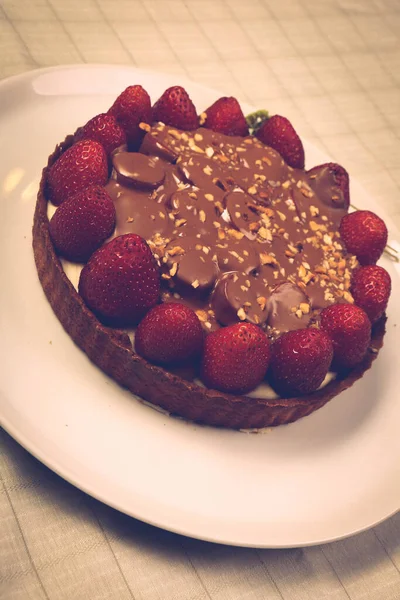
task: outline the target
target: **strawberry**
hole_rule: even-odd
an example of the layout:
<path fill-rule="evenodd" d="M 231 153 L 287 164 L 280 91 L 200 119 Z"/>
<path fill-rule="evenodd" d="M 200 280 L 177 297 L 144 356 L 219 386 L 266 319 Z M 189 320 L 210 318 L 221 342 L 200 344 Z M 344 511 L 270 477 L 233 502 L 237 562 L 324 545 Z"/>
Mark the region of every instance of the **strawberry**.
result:
<path fill-rule="evenodd" d="M 361 308 L 352 304 L 342 303 L 344 304 L 334 304 L 326 308 L 321 312 L 320 319 L 320 323 L 321 329 L 327 333 L 332 340 L 334 351 L 334 355 L 333 366 L 338 369 L 353 367 L 362 361 L 368 349 L 371 337 L 371 324 L 365 311 Z"/>
<path fill-rule="evenodd" d="M 265 144 L 273 148 L 279 153 L 289 166 L 294 168 L 303 169 L 305 164 L 304 150 L 303 145 L 297 133 L 287 118 L 278 115 L 274 115 L 266 120 L 257 131 L 256 136 Z"/>
<path fill-rule="evenodd" d="M 208 335 L 205 340 L 201 372 L 204 383 L 210 388 L 238 394 L 248 392 L 255 388 L 263 379 L 266 373 L 270 358 L 270 346 L 267 337 L 259 327 L 249 323 L 238 323 L 215 331 Z"/>
<path fill-rule="evenodd" d="M 50 235 L 57 252 L 69 260 L 77 262 L 86 262 L 95 250 L 101 246 L 112 233 L 115 227 L 116 214 L 113 202 L 105 189 L 99 186 L 93 186 L 70 197 L 61 204 L 54 214 L 49 224 Z"/>
<path fill-rule="evenodd" d="M 108 112 L 108 114 L 113 115 L 124 130 L 126 134 L 129 145 L 132 150 L 137 148 L 143 136 L 143 132 L 139 127 L 139 123 L 144 122 L 150 124 L 152 120 L 151 100 L 147 92 L 139 85 L 135 85 L 127 88 L 120 94 Z"/>
<path fill-rule="evenodd" d="M 160 280 L 158 267 L 150 249 L 144 239 L 135 234 L 124 234 L 104 245 L 93 254 L 82 270 L 79 282 L 79 291 L 88 307 L 104 322 L 115 326 L 134 325 L 158 302 L 160 289 Z"/>
<path fill-rule="evenodd" d="M 103 113 L 94 117 L 86 123 L 83 127 L 79 129 L 75 135 L 75 141 L 86 139 L 96 140 L 103 146 L 108 156 L 118 147 L 126 144 L 126 134 L 113 115 Z"/>
<path fill-rule="evenodd" d="M 203 345 L 203 330 L 200 322 L 195 312 L 183 304 L 170 302 L 158 305 L 151 309 L 139 324 L 135 336 L 135 349 L 137 353 L 152 362 L 162 364 L 175 364 L 184 363 L 195 359 L 200 355 Z"/>
<path fill-rule="evenodd" d="M 361 265 L 375 264 L 380 257 L 387 243 L 388 236 L 388 232 L 384 221 L 373 212 L 366 210 L 358 210 L 358 211 L 345 215 L 341 221 L 339 229 L 340 234 L 348 252 L 356 256 Z"/>
<path fill-rule="evenodd" d="M 192 101 L 184 88 L 179 86 L 175 86 L 167 89 L 153 106 L 153 120 L 162 122 L 167 125 L 173 126 L 183 130 L 192 130 L 198 128 L 198 119 L 196 109 Z"/>
<path fill-rule="evenodd" d="M 322 383 L 329 369 L 333 355 L 332 343 L 327 334 L 314 328 L 308 328 L 289 331 L 280 336 L 274 343 L 272 347 L 272 356 L 269 374 L 270 381 L 275 390 L 284 397 L 288 397 L 298 394 L 305 394 L 315 391 Z"/>
<path fill-rule="evenodd" d="M 382 267 L 375 265 L 368 265 L 359 268 L 353 273 L 352 282 L 350 290 L 356 304 L 366 312 L 371 322 L 374 323 L 381 317 L 386 309 L 391 291 L 391 279 L 389 273 Z"/>
<path fill-rule="evenodd" d="M 203 126 L 215 132 L 233 136 L 245 136 L 249 134 L 248 126 L 245 117 L 237 100 L 232 97 L 222 97 L 213 104 L 201 115 L 200 120 Z"/>
<path fill-rule="evenodd" d="M 54 164 L 50 167 L 47 178 L 47 189 L 49 198 L 54 205 L 58 206 L 68 197 L 93 185 L 104 185 L 108 179 L 108 170 L 107 157 L 104 149 L 99 142 L 91 140 L 83 140 L 75 144 L 63 153 Z"/>
<path fill-rule="evenodd" d="M 350 203 L 349 176 L 346 170 L 340 165 L 336 163 L 325 163 L 314 167 L 306 172 L 309 177 L 309 184 L 323 201 L 325 194 L 330 193 L 330 200 L 333 207 L 339 207 L 348 210 Z"/>

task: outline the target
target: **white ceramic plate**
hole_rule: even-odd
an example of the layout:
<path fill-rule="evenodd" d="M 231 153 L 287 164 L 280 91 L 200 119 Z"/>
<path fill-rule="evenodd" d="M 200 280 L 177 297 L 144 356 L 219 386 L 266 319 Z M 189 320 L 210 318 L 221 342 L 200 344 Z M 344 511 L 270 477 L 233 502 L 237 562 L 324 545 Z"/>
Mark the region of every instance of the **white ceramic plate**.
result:
<path fill-rule="evenodd" d="M 392 274 L 393 288 L 385 346 L 372 369 L 355 386 L 306 419 L 257 435 L 203 427 L 165 416 L 144 405 L 94 367 L 63 330 L 47 302 L 38 281 L 31 248 L 31 226 L 40 173 L 56 143 L 94 115 L 107 109 L 115 98 L 128 84 L 141 83 L 155 100 L 167 86 L 182 82 L 177 78 L 123 67 L 81 66 L 36 71 L 5 81 L 0 86 L 0 195 L 1 199 L 0 244 L 2 287 L 0 298 L 1 347 L 0 408 L 2 422 L 7 431 L 35 456 L 74 485 L 119 510 L 160 527 L 202 539 L 238 545 L 261 547 L 286 547 L 320 543 L 343 537 L 374 525 L 400 508 L 400 405 L 399 400 L 400 374 L 398 313 L 400 293 L 399 276 L 387 259 L 382 261 Z M 205 108 L 218 97 L 216 92 L 188 82 L 187 87 L 198 109 Z M 319 151 L 305 143 L 308 167 L 328 160 Z M 352 199 L 360 206 L 373 208 L 373 203 L 353 184 Z"/>

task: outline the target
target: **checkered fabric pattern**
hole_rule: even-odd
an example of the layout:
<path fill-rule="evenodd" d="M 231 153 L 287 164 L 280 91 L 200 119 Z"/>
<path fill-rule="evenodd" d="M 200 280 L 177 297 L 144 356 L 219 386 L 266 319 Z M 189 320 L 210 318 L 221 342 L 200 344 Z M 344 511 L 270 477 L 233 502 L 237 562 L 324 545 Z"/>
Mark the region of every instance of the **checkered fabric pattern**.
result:
<path fill-rule="evenodd" d="M 287 116 L 301 134 L 345 165 L 375 199 L 400 229 L 400 0 L 0 0 L 0 79 L 38 67 L 85 62 L 128 64 L 184 76 L 253 104 Z M 234 548 L 195 541 L 145 525 L 119 513 L 82 493 L 40 464 L 3 431 L 0 436 L 0 598 L 6 600 L 400 600 L 400 514 L 358 536 L 324 546 L 292 550 L 258 550 Z"/>

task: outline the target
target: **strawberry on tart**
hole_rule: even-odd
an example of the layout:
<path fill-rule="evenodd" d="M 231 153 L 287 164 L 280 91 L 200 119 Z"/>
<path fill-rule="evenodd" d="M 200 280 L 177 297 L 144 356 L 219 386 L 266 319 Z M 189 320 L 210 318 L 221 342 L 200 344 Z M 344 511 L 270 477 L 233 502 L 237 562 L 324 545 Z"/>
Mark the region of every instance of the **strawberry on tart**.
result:
<path fill-rule="evenodd" d="M 330 162 L 305 171 L 304 146 L 287 118 L 277 115 L 262 120 L 250 135 L 248 122 L 235 98 L 221 98 L 199 116 L 186 91 L 178 86 L 167 89 L 153 106 L 146 91 L 138 84 L 124 90 L 107 113 L 97 115 L 57 147 L 44 168 L 34 217 L 33 246 L 39 277 L 50 304 L 69 335 L 101 369 L 137 396 L 174 414 L 205 424 L 242 429 L 287 424 L 313 412 L 359 379 L 370 366 L 383 343 L 386 310 L 391 288 L 390 275 L 376 263 L 388 242 L 385 223 L 370 211 L 349 212 L 349 176 L 342 166 Z M 78 268 L 79 280 L 74 284 L 72 274 Z"/>

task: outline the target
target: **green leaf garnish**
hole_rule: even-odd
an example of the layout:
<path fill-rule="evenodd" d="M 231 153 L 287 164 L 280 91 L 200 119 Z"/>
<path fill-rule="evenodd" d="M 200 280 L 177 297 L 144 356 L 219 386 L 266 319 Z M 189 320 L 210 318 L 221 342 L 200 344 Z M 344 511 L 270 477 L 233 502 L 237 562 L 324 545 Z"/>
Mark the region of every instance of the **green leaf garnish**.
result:
<path fill-rule="evenodd" d="M 246 121 L 248 125 L 249 129 L 251 135 L 254 135 L 264 122 L 269 118 L 269 114 L 267 110 L 262 109 L 254 112 L 246 116 Z"/>

